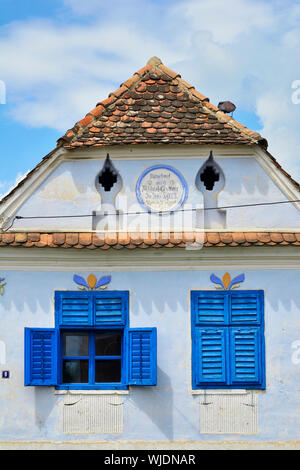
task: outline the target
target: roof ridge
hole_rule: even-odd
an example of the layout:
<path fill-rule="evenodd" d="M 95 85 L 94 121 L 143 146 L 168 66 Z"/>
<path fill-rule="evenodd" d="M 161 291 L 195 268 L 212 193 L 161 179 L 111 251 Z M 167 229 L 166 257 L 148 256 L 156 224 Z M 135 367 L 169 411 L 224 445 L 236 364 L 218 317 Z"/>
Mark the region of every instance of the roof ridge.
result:
<path fill-rule="evenodd" d="M 256 139 L 263 143 L 264 140 L 266 149 L 268 145 L 266 140 L 257 132 L 251 130 L 237 121 L 227 114 L 222 111 L 217 107 L 211 103 L 209 98 L 197 91 L 193 85 L 186 81 L 182 79 L 180 74 L 178 74 L 161 63 L 162 65 L 158 66 L 173 79 L 177 79 L 180 85 L 187 89 L 190 94 L 200 100 L 201 104 L 205 106 L 211 114 L 216 115 L 216 116 L 220 122 L 229 124 L 232 128 L 244 134 L 256 143 Z"/>
<path fill-rule="evenodd" d="M 268 146 L 268 143 L 266 139 L 262 137 L 259 133 L 251 130 L 236 120 L 231 116 L 225 113 L 218 108 L 214 105 L 209 102 L 204 106 L 213 114 L 217 117 L 220 122 L 225 123 L 231 126 L 233 130 L 237 129 L 236 130 L 252 140 L 253 140 L 253 143 L 260 143 L 266 150 Z"/>
<path fill-rule="evenodd" d="M 181 78 L 181 75 L 163 64 L 160 58 L 154 56 L 148 60 L 147 64 L 132 75 L 131 77 L 121 84 L 119 88 L 109 94 L 107 98 L 97 103 L 95 108 L 88 112 L 85 117 L 76 123 L 72 128 L 67 131 L 65 135 L 58 139 L 57 144 L 58 146 L 72 143 L 72 139 L 81 137 L 86 128 L 99 118 L 107 108 L 113 105 L 121 98 L 123 94 L 135 88 L 146 75 L 152 71 L 158 71 L 166 75 L 173 80 L 173 83 L 178 84 L 188 95 L 190 99 L 196 99 L 209 114 L 217 118 L 220 123 L 229 125 L 233 131 L 241 134 L 253 144 L 261 144 L 266 150 L 268 146 L 267 140 L 262 137 L 259 133 L 251 130 L 240 123 L 211 103 L 209 98 L 197 91 L 193 85 Z M 72 146 L 82 146 L 82 142 L 74 142 Z"/>
<path fill-rule="evenodd" d="M 65 135 L 59 138 L 57 142 L 63 144 L 66 142 L 70 142 L 75 136 L 79 137 L 87 126 L 100 117 L 106 108 L 115 103 L 122 95 L 122 94 L 136 86 L 142 79 L 148 73 L 154 68 L 154 71 L 158 69 L 174 80 L 178 80 L 179 84 L 190 94 L 192 89 L 192 95 L 194 96 L 202 102 L 210 102 L 209 98 L 197 91 L 193 85 L 181 78 L 181 75 L 163 64 L 160 58 L 154 56 L 148 60 L 147 64 L 132 75 L 131 77 L 121 84 L 119 88 L 109 94 L 106 99 L 97 103 L 95 108 L 87 113 L 85 117 L 76 123 L 72 128 L 67 131 Z"/>
<path fill-rule="evenodd" d="M 65 135 L 58 139 L 58 143 L 70 142 L 74 136 L 80 136 L 86 127 L 101 116 L 105 109 L 113 104 L 126 92 L 136 86 L 147 73 L 156 68 L 155 64 L 150 62 L 154 59 L 154 57 L 149 60 L 147 64 L 132 75 L 131 77 L 121 84 L 119 88 L 109 94 L 107 98 L 97 103 L 95 108 L 88 112 L 85 117 L 76 123 L 72 128 L 67 131 Z M 155 58 L 157 59 L 162 63 L 159 58 Z"/>

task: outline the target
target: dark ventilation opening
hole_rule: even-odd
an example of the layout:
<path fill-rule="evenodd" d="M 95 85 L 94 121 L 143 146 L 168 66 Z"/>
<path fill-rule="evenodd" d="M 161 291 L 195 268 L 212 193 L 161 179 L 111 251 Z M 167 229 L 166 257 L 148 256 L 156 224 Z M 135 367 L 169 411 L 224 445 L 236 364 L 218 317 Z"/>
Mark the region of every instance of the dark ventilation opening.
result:
<path fill-rule="evenodd" d="M 114 169 L 110 160 L 109 155 L 107 155 L 104 166 L 99 176 L 98 180 L 100 184 L 104 189 L 107 192 L 109 192 L 117 181 L 118 177 L 118 175 Z"/>
<path fill-rule="evenodd" d="M 117 175 L 110 170 L 111 169 L 106 169 L 99 177 L 99 182 L 106 192 L 109 192 L 117 181 Z"/>
<path fill-rule="evenodd" d="M 213 190 L 214 186 L 217 181 L 219 181 L 220 176 L 218 172 L 213 168 L 213 166 L 208 165 L 200 176 L 200 180 L 202 181 L 206 189 L 209 191 Z"/>

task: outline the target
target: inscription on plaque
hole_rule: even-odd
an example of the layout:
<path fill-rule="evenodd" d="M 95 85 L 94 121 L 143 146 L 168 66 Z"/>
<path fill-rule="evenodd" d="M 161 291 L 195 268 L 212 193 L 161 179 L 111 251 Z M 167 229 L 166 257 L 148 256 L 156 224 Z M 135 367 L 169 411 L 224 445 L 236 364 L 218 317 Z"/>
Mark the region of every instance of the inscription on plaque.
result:
<path fill-rule="evenodd" d="M 140 177 L 137 183 L 136 192 L 138 200 L 148 211 L 155 212 L 168 212 L 176 210 L 182 205 L 186 198 L 187 192 L 187 188 L 186 183 L 182 176 L 178 171 L 171 167 L 165 166 L 157 166 L 146 169 Z"/>

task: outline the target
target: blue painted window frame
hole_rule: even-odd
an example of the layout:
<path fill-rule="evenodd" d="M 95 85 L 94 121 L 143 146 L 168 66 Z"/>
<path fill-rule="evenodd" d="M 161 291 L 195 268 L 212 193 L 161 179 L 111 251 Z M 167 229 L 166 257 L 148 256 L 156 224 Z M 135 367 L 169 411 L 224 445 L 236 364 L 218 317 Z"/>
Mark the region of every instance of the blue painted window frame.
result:
<path fill-rule="evenodd" d="M 118 389 L 127 389 L 126 378 L 126 372 L 125 337 L 123 329 L 115 327 L 115 328 L 100 328 L 86 329 L 87 330 L 66 328 L 60 329 L 58 344 L 58 380 L 59 384 L 56 388 L 60 390 L 68 389 L 72 390 L 77 389 L 83 390 L 102 389 L 107 389 L 111 390 Z M 101 356 L 101 359 L 105 360 L 120 359 L 121 361 L 121 378 L 120 382 L 109 382 L 105 383 L 103 382 L 99 383 L 95 382 L 95 361 L 100 358 L 100 356 L 96 356 L 95 351 L 95 336 L 99 333 L 104 332 L 106 333 L 116 331 L 121 332 L 122 336 L 121 345 L 121 356 Z M 63 362 L 66 358 L 70 360 L 73 359 L 83 359 L 89 361 L 89 383 L 63 383 L 63 372 L 62 370 Z M 85 333 L 89 335 L 89 352 L 88 356 L 63 356 L 63 333 Z"/>
<path fill-rule="evenodd" d="M 127 390 L 129 385 L 157 385 L 157 328 L 129 328 L 129 291 L 107 291 L 103 292 L 87 291 L 55 291 L 55 328 L 25 328 L 25 386 L 55 386 L 57 390 L 115 390 Z M 95 383 L 95 361 L 97 357 L 95 353 L 95 334 L 103 332 L 111 332 L 118 331 L 122 333 L 121 348 L 121 363 L 121 380 L 117 383 Z M 63 356 L 63 336 L 64 332 L 83 333 L 89 334 L 89 355 L 81 358 L 89 361 L 89 383 L 63 383 L 63 362 L 64 358 L 72 359 L 72 356 Z M 65 322 L 62 313 L 62 300 L 65 296 L 71 304 L 76 306 L 76 298 L 78 303 L 74 311 L 74 323 L 70 320 L 72 312 Z M 104 308 L 103 318 L 96 315 L 96 302 L 98 298 L 105 299 L 121 299 L 121 301 L 108 303 L 112 308 Z M 131 349 L 131 338 L 134 333 L 141 336 L 138 349 Z M 44 336 L 42 340 L 38 337 L 38 342 L 32 348 L 32 339 L 35 334 Z M 131 372 L 134 363 L 138 369 L 138 373 L 133 379 Z M 49 367 L 49 356 L 52 374 L 50 379 L 47 374 Z M 82 308 L 87 314 L 81 312 L 82 298 L 87 308 Z M 101 359 L 112 360 L 113 356 L 101 356 Z M 52 340 L 51 350 L 49 346 L 49 335 Z M 73 359 L 80 359 L 80 356 L 74 356 Z M 122 307 L 114 308 L 116 303 Z M 82 323 L 78 321 L 81 316 Z"/>
<path fill-rule="evenodd" d="M 58 338 L 58 381 L 57 390 L 103 390 L 107 389 L 112 390 L 127 390 L 128 386 L 126 382 L 127 372 L 127 357 L 126 353 L 127 347 L 127 338 L 129 326 L 129 291 L 107 291 L 103 292 L 91 291 L 84 292 L 76 291 L 55 291 L 55 321 L 56 327 L 59 331 Z M 66 384 L 62 382 L 62 364 L 63 366 L 62 336 L 64 332 L 85 332 L 93 336 L 98 333 L 102 332 L 115 331 L 113 330 L 122 331 L 121 377 L 121 381 L 117 383 L 92 383 L 91 379 L 95 373 L 95 356 L 91 348 L 89 355 L 89 383 L 74 383 Z M 88 320 L 83 324 L 75 324 L 63 322 L 62 315 L 62 301 L 63 297 L 78 298 L 89 298 Z M 95 306 L 97 298 L 107 299 L 117 297 L 121 298 L 122 310 L 121 320 L 117 322 L 111 322 L 105 321 L 101 324 L 97 323 Z"/>
<path fill-rule="evenodd" d="M 265 346 L 264 323 L 264 290 L 240 290 L 238 291 L 191 291 L 191 319 L 192 351 L 192 389 L 265 389 Z M 248 378 L 236 378 L 234 334 L 250 335 L 250 338 L 254 338 L 256 351 L 255 360 L 255 380 Z M 210 380 L 208 373 L 205 380 L 201 364 L 204 341 L 209 342 L 211 346 L 222 353 L 217 357 L 220 373 L 212 374 Z M 249 314 L 236 314 L 232 306 L 232 299 L 250 298 L 256 298 L 256 312 Z M 199 313 L 199 303 L 207 301 L 212 306 L 210 311 L 203 309 L 203 314 Z M 209 364 L 213 366 L 213 359 Z M 205 360 L 209 362 L 207 356 Z"/>

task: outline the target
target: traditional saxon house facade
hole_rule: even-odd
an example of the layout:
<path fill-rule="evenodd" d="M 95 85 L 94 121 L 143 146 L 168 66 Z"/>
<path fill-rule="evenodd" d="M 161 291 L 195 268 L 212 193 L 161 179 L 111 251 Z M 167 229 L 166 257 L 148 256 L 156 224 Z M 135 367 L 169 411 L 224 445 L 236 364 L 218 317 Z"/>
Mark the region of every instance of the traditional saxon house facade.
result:
<path fill-rule="evenodd" d="M 208 442 L 272 443 L 300 441 L 299 388 L 300 302 L 299 276 L 300 260 L 300 187 L 268 152 L 266 140 L 237 122 L 155 57 L 101 102 L 59 140 L 56 146 L 1 203 L 0 266 L 1 288 L 0 349 L 1 372 L 0 383 L 0 441 L 20 443 L 106 442 L 118 446 L 127 441 L 135 448 L 160 442 L 165 448 L 172 442 L 184 446 Z"/>

